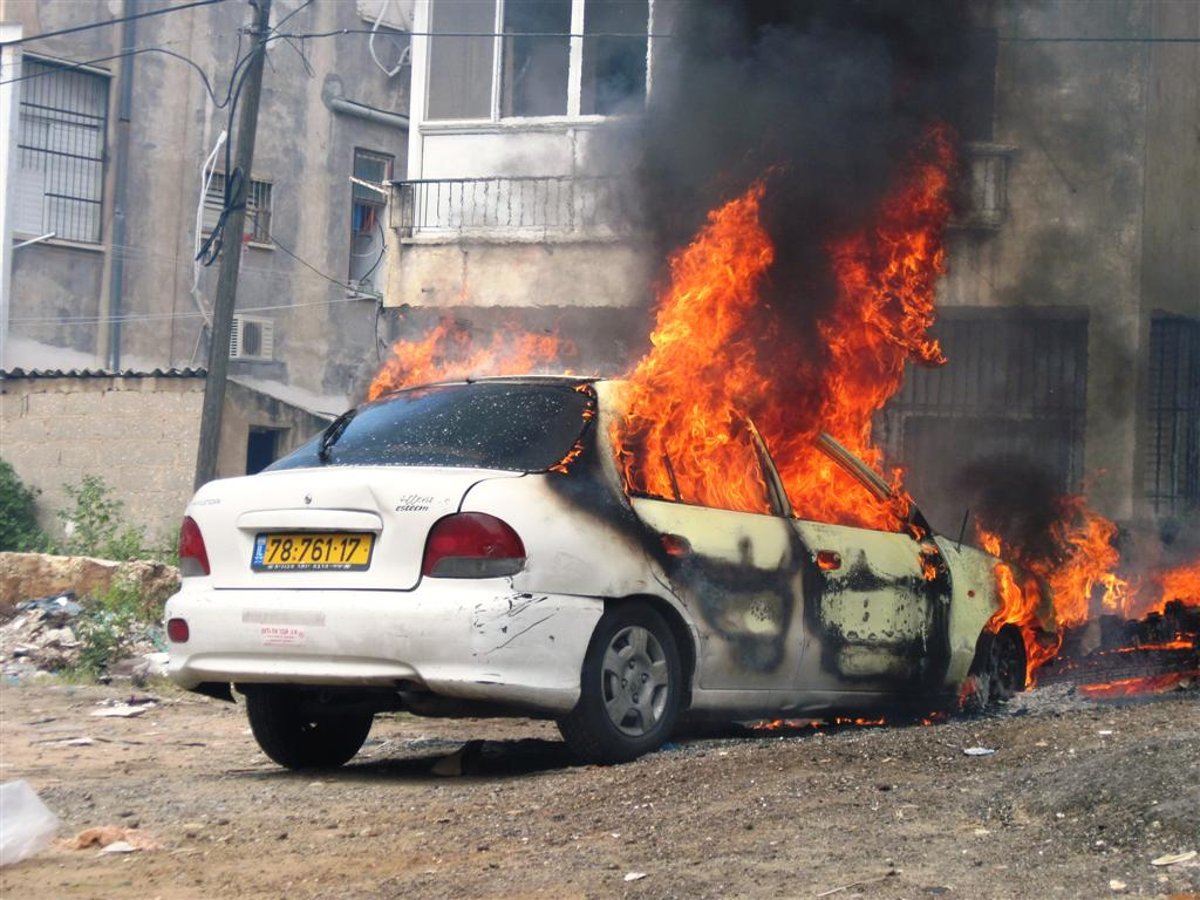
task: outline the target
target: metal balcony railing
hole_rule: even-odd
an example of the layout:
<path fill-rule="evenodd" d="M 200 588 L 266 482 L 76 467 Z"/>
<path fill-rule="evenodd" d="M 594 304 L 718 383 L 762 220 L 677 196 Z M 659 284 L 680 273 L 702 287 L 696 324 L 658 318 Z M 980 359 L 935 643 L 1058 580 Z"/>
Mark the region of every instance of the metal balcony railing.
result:
<path fill-rule="evenodd" d="M 516 177 L 499 176 L 478 178 L 432 179 L 393 182 L 392 224 L 405 236 L 454 234 L 461 235 L 597 236 L 626 234 L 632 229 L 637 208 L 632 180 L 609 176 L 550 176 Z"/>

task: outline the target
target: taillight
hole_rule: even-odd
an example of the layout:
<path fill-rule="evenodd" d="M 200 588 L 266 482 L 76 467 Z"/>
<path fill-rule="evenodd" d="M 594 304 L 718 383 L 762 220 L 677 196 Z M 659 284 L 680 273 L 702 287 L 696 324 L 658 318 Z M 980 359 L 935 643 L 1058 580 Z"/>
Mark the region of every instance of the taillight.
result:
<path fill-rule="evenodd" d="M 524 545 L 514 530 L 499 518 L 482 513 L 470 512 L 450 515 L 436 522 L 428 535 L 422 567 L 422 574 L 427 576 L 461 578 L 482 578 L 512 575 L 521 570 L 526 562 Z"/>
<path fill-rule="evenodd" d="M 180 572 L 184 576 L 209 575 L 211 570 L 203 537 L 197 524 L 190 516 L 185 516 L 180 529 L 179 544 Z"/>
<path fill-rule="evenodd" d="M 172 618 L 167 621 L 166 626 L 167 635 L 169 640 L 174 643 L 186 643 L 189 639 L 190 635 L 190 631 L 187 621 L 181 618 Z"/>

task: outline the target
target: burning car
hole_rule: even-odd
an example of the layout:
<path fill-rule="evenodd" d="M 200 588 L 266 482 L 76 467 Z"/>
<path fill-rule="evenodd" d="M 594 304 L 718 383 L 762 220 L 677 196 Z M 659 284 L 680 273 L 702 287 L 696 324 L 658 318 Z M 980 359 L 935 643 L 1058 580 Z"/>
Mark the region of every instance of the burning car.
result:
<path fill-rule="evenodd" d="M 187 689 L 232 700 L 231 685 L 243 694 L 253 734 L 267 755 L 286 767 L 338 766 L 357 754 L 377 713 L 401 710 L 432 716 L 520 715 L 554 719 L 570 748 L 587 761 L 620 763 L 658 748 L 683 720 L 740 720 L 946 708 L 970 693 L 976 701 L 1001 700 L 1025 685 L 1026 653 L 1020 631 L 997 623 L 996 558 L 933 533 L 910 505 L 894 531 L 797 518 L 765 442 L 749 419 L 735 422 L 728 434 L 693 436 L 697 454 L 711 440 L 724 448 L 720 490 L 699 499 L 677 481 L 670 459 L 655 460 L 669 473 L 664 487 L 639 485 L 637 441 L 621 440 L 623 382 L 527 375 L 435 384 L 391 393 L 342 415 L 319 436 L 258 475 L 212 482 L 199 490 L 186 510 L 180 541 L 182 588 L 166 605 L 171 679 Z M 817 447 L 867 504 L 896 504 L 886 481 L 826 435 Z"/>

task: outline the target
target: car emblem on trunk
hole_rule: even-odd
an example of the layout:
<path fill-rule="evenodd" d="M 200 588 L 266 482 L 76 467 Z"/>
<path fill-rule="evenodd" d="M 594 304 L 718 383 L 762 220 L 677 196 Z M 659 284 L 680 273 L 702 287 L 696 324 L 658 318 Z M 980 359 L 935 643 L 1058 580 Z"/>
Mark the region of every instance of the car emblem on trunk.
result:
<path fill-rule="evenodd" d="M 311 494 L 306 494 L 304 497 L 304 501 L 307 505 L 311 504 L 313 499 Z"/>

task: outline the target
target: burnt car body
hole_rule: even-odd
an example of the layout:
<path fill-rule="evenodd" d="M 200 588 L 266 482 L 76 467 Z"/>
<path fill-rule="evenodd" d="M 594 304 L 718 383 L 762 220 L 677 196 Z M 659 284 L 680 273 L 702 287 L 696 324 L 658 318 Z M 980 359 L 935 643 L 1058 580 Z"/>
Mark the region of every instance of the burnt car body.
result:
<path fill-rule="evenodd" d="M 258 475 L 209 483 L 189 503 L 181 536 L 182 586 L 166 608 L 171 677 L 184 688 L 231 699 L 230 685 L 244 694 L 254 735 L 270 757 L 289 767 L 339 765 L 357 753 L 377 712 L 402 709 L 431 716 L 521 715 L 554 718 L 568 743 L 583 759 L 625 761 L 660 746 L 682 720 L 741 720 L 942 708 L 957 704 L 966 684 L 983 699 L 1006 696 L 1024 684 L 1024 646 L 1015 628 L 987 628 L 998 607 L 994 556 L 918 528 L 895 533 L 795 518 L 762 438 L 748 428 L 760 469 L 754 476 L 771 513 L 751 513 L 633 494 L 625 489 L 610 438 L 621 383 L 570 377 L 523 377 L 444 384 L 397 392 L 346 414 L 314 440 Z M 878 499 L 887 498 L 887 484 L 825 436 L 822 448 Z"/>

